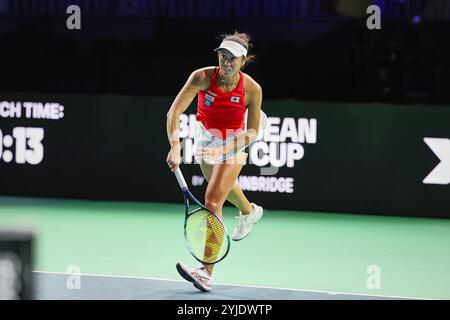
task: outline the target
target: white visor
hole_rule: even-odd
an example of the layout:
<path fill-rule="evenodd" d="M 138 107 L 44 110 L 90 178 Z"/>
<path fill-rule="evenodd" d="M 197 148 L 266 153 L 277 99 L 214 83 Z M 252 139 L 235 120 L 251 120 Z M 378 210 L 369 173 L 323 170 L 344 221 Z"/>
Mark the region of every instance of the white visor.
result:
<path fill-rule="evenodd" d="M 215 52 L 219 50 L 224 49 L 228 51 L 236 57 L 247 56 L 247 49 L 242 45 L 237 42 L 230 40 L 226 40 L 221 43 L 220 47 L 217 48 L 213 51 Z"/>

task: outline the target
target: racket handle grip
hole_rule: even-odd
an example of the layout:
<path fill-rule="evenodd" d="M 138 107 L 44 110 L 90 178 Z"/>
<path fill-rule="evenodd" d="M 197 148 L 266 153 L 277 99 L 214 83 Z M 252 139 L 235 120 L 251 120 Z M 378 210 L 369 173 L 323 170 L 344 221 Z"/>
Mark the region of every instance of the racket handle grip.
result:
<path fill-rule="evenodd" d="M 178 182 L 182 190 L 183 189 L 187 189 L 187 185 L 182 173 L 179 167 L 178 167 L 176 171 L 175 170 L 175 175 Z"/>

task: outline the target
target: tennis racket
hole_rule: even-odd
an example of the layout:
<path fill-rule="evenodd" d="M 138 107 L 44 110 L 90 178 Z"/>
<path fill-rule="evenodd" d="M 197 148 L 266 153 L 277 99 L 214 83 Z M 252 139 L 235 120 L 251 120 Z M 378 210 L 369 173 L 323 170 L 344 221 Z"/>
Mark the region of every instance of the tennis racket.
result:
<path fill-rule="evenodd" d="M 230 246 L 230 239 L 226 228 L 221 219 L 215 213 L 208 209 L 195 198 L 189 190 L 181 171 L 180 168 L 176 168 L 175 175 L 182 191 L 184 196 L 185 211 L 184 234 L 185 239 L 188 249 L 195 259 L 204 264 L 214 264 L 223 260 L 229 252 Z"/>

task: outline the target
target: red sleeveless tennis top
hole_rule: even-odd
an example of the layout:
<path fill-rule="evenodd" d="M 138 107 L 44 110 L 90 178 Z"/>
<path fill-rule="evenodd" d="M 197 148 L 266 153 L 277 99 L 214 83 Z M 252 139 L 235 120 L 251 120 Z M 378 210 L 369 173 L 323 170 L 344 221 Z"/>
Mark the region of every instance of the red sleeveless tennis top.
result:
<path fill-rule="evenodd" d="M 220 68 L 217 68 L 209 88 L 206 91 L 198 90 L 198 106 L 196 119 L 202 122 L 206 129 L 219 138 L 223 139 L 236 134 L 244 130 L 244 120 L 246 108 L 245 104 L 244 83 L 244 74 L 239 70 L 240 79 L 235 89 L 230 92 L 219 90 L 217 86 L 217 80 Z"/>

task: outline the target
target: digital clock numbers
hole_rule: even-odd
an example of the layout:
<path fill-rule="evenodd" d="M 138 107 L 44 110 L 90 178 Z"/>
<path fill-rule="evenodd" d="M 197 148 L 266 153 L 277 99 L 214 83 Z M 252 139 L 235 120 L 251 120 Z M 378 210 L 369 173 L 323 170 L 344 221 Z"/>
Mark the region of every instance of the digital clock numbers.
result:
<path fill-rule="evenodd" d="M 17 127 L 12 129 L 12 135 L 7 134 L 0 129 L 0 162 L 9 163 L 13 161 L 18 164 L 27 164 L 36 165 L 42 162 L 44 155 L 44 147 L 42 143 L 44 136 L 44 128 L 28 127 Z"/>

